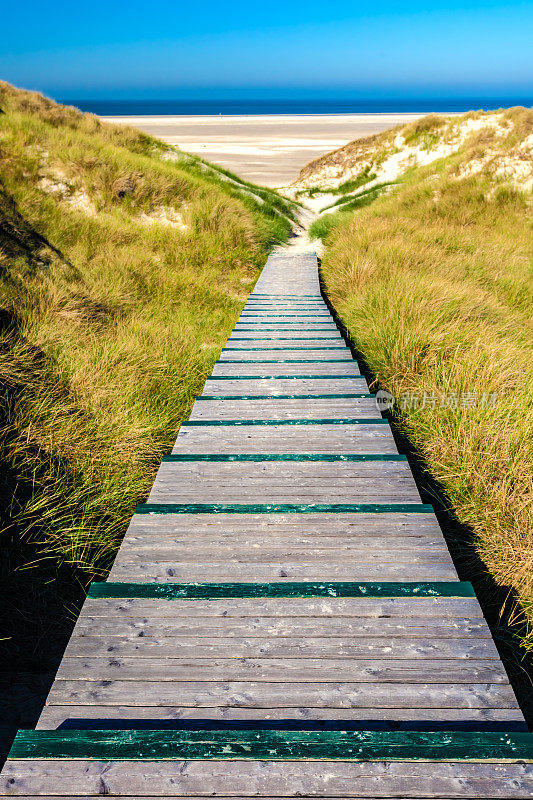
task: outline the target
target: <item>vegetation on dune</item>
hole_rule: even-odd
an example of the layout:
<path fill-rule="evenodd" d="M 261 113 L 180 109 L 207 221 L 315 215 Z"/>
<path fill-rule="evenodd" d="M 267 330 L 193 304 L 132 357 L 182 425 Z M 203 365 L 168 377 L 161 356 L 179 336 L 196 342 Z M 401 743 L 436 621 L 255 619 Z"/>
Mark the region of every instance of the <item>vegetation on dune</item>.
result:
<path fill-rule="evenodd" d="M 351 218 L 351 212 L 369 205 L 374 202 L 386 188 L 393 185 L 392 183 L 385 183 L 383 184 L 375 185 L 371 188 L 363 191 L 354 196 L 350 195 L 340 198 L 331 205 L 326 207 L 325 211 L 314 221 L 310 227 L 309 232 L 311 239 L 324 239 L 334 227 L 338 225 L 341 219 L 340 214 L 345 221 Z"/>
<path fill-rule="evenodd" d="M 368 164 L 359 174 L 354 177 L 342 182 L 337 186 L 325 186 L 327 187 L 314 186 L 302 189 L 296 192 L 296 196 L 305 196 L 313 198 L 318 194 L 324 194 L 345 195 L 349 194 L 362 187 L 366 184 L 376 179 L 376 174 L 372 172 Z"/>
<path fill-rule="evenodd" d="M 146 497 L 162 454 L 168 450 L 233 326 L 265 260 L 268 246 L 287 237 L 294 206 L 273 192 L 253 186 L 130 128 L 106 125 L 93 116 L 57 104 L 40 96 L 0 84 L 0 350 L 0 404 L 2 487 L 4 542 L 33 542 L 33 552 L 55 564 L 71 565 L 82 582 L 105 574 L 136 503 Z"/>
<path fill-rule="evenodd" d="M 489 574 L 518 597 L 526 617 L 533 623 L 533 445 L 531 434 L 533 428 L 532 309 L 532 246 L 529 184 L 516 179 L 522 175 L 520 158 L 533 132 L 533 112 L 518 108 L 506 113 L 504 131 L 493 129 L 474 134 L 457 153 L 410 172 L 399 186 L 354 213 L 329 214 L 322 271 L 326 292 L 357 348 L 363 356 L 379 384 L 396 398 L 397 422 L 424 459 L 428 472 L 444 488 L 451 511 L 474 532 L 475 546 Z M 533 649 L 533 634 L 522 643 Z"/>

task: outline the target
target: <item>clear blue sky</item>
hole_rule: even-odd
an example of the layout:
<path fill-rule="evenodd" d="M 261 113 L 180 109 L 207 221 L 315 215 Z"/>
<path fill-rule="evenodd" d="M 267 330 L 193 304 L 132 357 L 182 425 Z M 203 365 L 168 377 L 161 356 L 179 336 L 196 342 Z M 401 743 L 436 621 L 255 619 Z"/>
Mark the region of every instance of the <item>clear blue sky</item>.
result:
<path fill-rule="evenodd" d="M 219 0 L 181 0 L 152 2 L 103 0 L 75 1 L 20 0 L 3 3 L 0 37 L 0 77 L 19 86 L 38 89 L 59 98 L 178 98 L 192 95 L 226 97 L 343 96 L 442 96 L 531 94 L 533 70 L 533 4 L 521 2 L 460 2 L 456 0 L 408 0 L 404 2 L 341 0 L 277 0 L 238 2 Z"/>

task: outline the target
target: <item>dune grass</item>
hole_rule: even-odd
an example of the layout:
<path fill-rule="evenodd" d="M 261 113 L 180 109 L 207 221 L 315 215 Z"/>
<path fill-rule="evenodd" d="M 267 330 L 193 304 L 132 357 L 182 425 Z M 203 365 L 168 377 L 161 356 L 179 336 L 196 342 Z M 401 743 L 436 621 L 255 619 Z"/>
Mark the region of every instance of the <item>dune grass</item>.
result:
<path fill-rule="evenodd" d="M 476 154 L 490 152 L 491 145 L 504 151 L 509 142 L 484 135 L 483 143 L 473 140 L 463 152 L 411 173 L 400 187 L 354 213 L 341 212 L 332 216 L 326 235 L 322 274 L 327 295 L 380 386 L 395 397 L 397 422 L 424 459 L 429 473 L 444 488 L 450 509 L 460 521 L 470 527 L 477 551 L 490 575 L 519 599 L 522 615 L 529 619 L 529 635 L 519 632 L 524 646 L 532 649 L 533 597 L 533 484 L 532 251 L 530 197 L 487 169 L 465 178 L 462 169 Z M 520 126 L 522 139 L 533 127 L 533 112 L 516 111 L 511 138 Z"/>
<path fill-rule="evenodd" d="M 288 237 L 293 206 L 270 190 L 258 189 L 132 129 L 103 124 L 96 117 L 54 104 L 45 98 L 0 84 L 0 386 L 1 458 L 4 543 L 31 543 L 35 558 L 71 568 L 82 583 L 105 575 L 136 503 L 147 496 L 158 462 L 169 448 L 235 322 L 273 243 Z"/>
<path fill-rule="evenodd" d="M 320 216 L 316 218 L 310 227 L 309 232 L 311 239 L 325 239 L 332 230 L 344 221 L 346 222 L 350 220 L 354 211 L 370 205 L 380 196 L 384 189 L 394 184 L 391 183 L 383 183 L 353 195 L 349 195 L 341 197 L 331 205 L 326 207 Z"/>

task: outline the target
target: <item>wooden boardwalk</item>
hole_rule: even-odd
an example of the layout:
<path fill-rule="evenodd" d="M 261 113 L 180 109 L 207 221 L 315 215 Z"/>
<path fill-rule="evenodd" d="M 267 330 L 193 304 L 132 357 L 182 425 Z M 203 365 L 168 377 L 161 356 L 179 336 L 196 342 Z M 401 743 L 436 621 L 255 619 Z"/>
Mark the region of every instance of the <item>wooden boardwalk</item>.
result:
<path fill-rule="evenodd" d="M 272 255 L 170 455 L 164 459 L 149 498 L 135 513 L 108 580 L 91 588 L 35 732 L 19 732 L 0 780 L 1 796 L 159 798 L 163 797 L 290 798 L 529 798 L 533 796 L 533 744 L 471 585 L 459 581 L 431 506 L 422 504 L 413 476 L 320 295 L 315 255 Z"/>

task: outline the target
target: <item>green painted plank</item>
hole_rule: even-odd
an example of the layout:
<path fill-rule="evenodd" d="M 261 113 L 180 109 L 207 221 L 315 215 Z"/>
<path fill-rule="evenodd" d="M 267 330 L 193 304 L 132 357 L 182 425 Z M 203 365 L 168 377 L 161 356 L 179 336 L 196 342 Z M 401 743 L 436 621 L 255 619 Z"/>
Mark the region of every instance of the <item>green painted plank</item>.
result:
<path fill-rule="evenodd" d="M 321 597 L 388 598 L 397 597 L 408 598 L 431 597 L 446 597 L 453 598 L 476 597 L 471 582 L 452 581 L 446 582 L 287 582 L 265 583 L 145 583 L 108 582 L 94 582 L 89 586 L 88 597 L 92 599 L 128 599 L 126 598 L 209 600 L 229 598 L 241 599 L 252 598 L 317 598 Z"/>
<path fill-rule="evenodd" d="M 210 759 L 286 761 L 325 760 L 342 761 L 480 761 L 533 762 L 533 735 L 528 733 L 472 732 L 324 731 L 282 731 L 263 729 L 259 730 L 219 730 L 203 731 L 181 730 L 88 730 L 18 731 L 9 755 L 9 759 L 70 759 L 112 761 L 206 760 Z"/>
<path fill-rule="evenodd" d="M 296 363 L 301 364 L 314 363 L 351 363 L 355 363 L 354 360 L 346 359 L 253 359 L 231 360 L 219 360 L 215 363 L 223 365 L 228 364 L 275 364 Z"/>
<path fill-rule="evenodd" d="M 213 454 L 203 453 L 205 454 L 170 454 L 163 457 L 162 462 L 169 463 L 204 461 L 211 462 L 237 462 L 241 461 L 256 462 L 272 461 L 316 462 L 374 462 L 378 461 L 395 462 L 406 462 L 407 458 L 403 455 L 371 454 L 221 454 L 217 453 Z"/>
<path fill-rule="evenodd" d="M 383 418 L 355 418 L 333 419 L 306 419 L 253 419 L 249 420 L 245 419 L 231 420 L 209 420 L 205 421 L 201 420 L 187 421 L 181 423 L 181 427 L 225 426 L 260 426 L 264 425 L 268 426 L 285 425 L 293 426 L 306 425 L 322 425 L 327 424 L 336 425 L 355 424 L 359 425 L 376 424 L 389 424 L 388 420 Z"/>
<path fill-rule="evenodd" d="M 322 380 L 343 379 L 352 380 L 364 380 L 363 375 L 319 375 L 304 374 L 300 375 L 287 375 L 265 376 L 208 376 L 207 380 L 288 380 L 299 380 L 303 379 Z"/>
<path fill-rule="evenodd" d="M 221 400 L 249 400 L 292 399 L 375 399 L 375 394 L 367 393 L 355 393 L 351 394 L 323 394 L 319 395 L 307 394 L 299 394 L 295 395 L 291 394 L 261 395 L 224 395 L 220 396 L 212 395 L 202 395 L 196 397 L 196 401 Z"/>
<path fill-rule="evenodd" d="M 263 504 L 207 503 L 148 503 L 138 505 L 135 510 L 135 514 L 263 514 L 318 513 L 424 513 L 433 514 L 433 505 L 419 503 L 375 504 L 356 504 L 332 503 L 328 504 L 314 503 Z"/>

